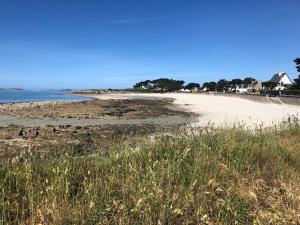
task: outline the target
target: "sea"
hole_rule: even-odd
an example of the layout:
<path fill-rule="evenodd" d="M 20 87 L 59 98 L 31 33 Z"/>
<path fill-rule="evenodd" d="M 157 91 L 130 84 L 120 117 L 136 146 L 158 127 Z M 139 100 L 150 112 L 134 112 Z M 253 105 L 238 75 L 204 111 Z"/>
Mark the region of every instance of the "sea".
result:
<path fill-rule="evenodd" d="M 72 101 L 89 100 L 89 98 L 78 96 L 71 95 L 73 91 L 55 90 L 0 90 L 0 104 L 9 103 L 29 102 L 50 101 Z"/>

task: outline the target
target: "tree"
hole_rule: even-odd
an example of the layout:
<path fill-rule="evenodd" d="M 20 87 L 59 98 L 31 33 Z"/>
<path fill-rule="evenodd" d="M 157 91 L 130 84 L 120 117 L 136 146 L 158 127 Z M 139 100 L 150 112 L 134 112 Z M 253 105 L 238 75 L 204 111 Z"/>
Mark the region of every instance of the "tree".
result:
<path fill-rule="evenodd" d="M 300 89 L 300 74 L 297 79 L 294 79 L 294 83 L 292 88 L 295 89 Z M 299 73 L 300 71 L 300 58 L 296 58 L 294 61 L 296 64 L 296 68 Z"/>
<path fill-rule="evenodd" d="M 273 90 L 277 85 L 277 84 L 273 82 L 268 81 L 266 82 L 262 82 L 262 86 L 265 87 L 266 90 Z"/>
<path fill-rule="evenodd" d="M 299 73 L 300 71 L 300 58 L 296 58 L 294 61 L 296 64 L 296 68 Z"/>
<path fill-rule="evenodd" d="M 251 77 L 247 77 L 242 81 L 244 82 L 242 82 L 244 86 L 248 87 L 253 83 L 251 82 L 256 81 L 256 79 Z"/>
<path fill-rule="evenodd" d="M 226 79 L 222 79 L 218 81 L 217 84 L 217 90 L 220 91 L 227 91 L 228 89 L 229 83 Z"/>
<path fill-rule="evenodd" d="M 185 89 L 192 90 L 195 88 L 200 88 L 200 84 L 198 83 L 190 83 L 186 85 L 185 88 Z"/>
<path fill-rule="evenodd" d="M 155 90 L 170 92 L 176 91 L 182 89 L 184 82 L 185 81 L 180 80 L 176 80 L 164 78 L 161 78 L 159 79 L 151 81 L 153 82 L 153 86 Z"/>
<path fill-rule="evenodd" d="M 154 91 L 152 90 L 159 91 L 166 91 L 164 92 L 172 91 L 176 91 L 182 89 L 184 82 L 185 81 L 180 80 L 176 80 L 164 78 L 160 78 L 152 81 L 150 80 L 143 81 L 136 83 L 133 87 L 138 90 L 143 90 Z"/>
<path fill-rule="evenodd" d="M 299 89 L 300 91 L 300 74 L 297 79 L 294 79 L 293 89 L 294 88 L 295 89 Z"/>
<path fill-rule="evenodd" d="M 216 91 L 217 84 L 215 83 L 217 82 L 212 82 L 214 81 L 210 82 L 205 82 L 202 87 L 208 89 L 210 91 Z"/>
<path fill-rule="evenodd" d="M 142 81 L 137 83 L 133 86 L 135 90 L 136 89 L 148 89 L 148 90 L 152 89 L 152 81 L 148 80 L 144 81 Z"/>
<path fill-rule="evenodd" d="M 232 85 L 232 87 L 236 87 L 243 84 L 243 81 L 242 80 L 237 78 L 238 79 L 232 79 L 234 80 L 230 81 L 230 85 Z"/>
<path fill-rule="evenodd" d="M 232 80 L 228 82 L 229 84 L 230 89 L 231 87 L 231 91 L 236 91 L 236 89 L 237 87 L 242 85 L 243 81 L 241 79 L 237 78 L 236 79 L 232 79 Z"/>

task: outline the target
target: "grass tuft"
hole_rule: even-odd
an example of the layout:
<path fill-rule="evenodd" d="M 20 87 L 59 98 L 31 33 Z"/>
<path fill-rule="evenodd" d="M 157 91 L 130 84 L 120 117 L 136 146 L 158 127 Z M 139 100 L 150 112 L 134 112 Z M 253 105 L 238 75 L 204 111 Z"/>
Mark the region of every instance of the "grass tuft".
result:
<path fill-rule="evenodd" d="M 112 145 L 105 152 L 89 155 L 89 149 L 76 149 L 54 159 L 43 160 L 28 152 L 22 155 L 22 160 L 17 159 L 0 166 L 0 224 L 195 224 L 300 224 L 300 128 L 298 124 L 290 123 L 270 129 L 259 129 L 254 132 L 238 127 L 227 129 L 214 129 L 209 132 L 203 132 L 199 130 L 187 131 L 176 135 L 156 137 L 155 139 L 141 136 L 127 138 Z"/>

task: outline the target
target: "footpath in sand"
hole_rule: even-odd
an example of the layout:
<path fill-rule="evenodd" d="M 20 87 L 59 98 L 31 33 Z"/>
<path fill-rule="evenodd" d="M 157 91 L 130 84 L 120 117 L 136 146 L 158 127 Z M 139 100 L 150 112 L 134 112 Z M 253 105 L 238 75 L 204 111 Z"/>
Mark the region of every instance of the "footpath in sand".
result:
<path fill-rule="evenodd" d="M 173 102 L 185 110 L 198 114 L 198 122 L 194 123 L 194 125 L 201 126 L 206 126 L 209 124 L 213 124 L 216 126 L 230 126 L 238 122 L 244 122 L 247 126 L 254 127 L 259 125 L 270 126 L 285 121 L 292 117 L 300 118 L 300 105 L 278 104 L 271 102 L 273 101 L 266 102 L 260 102 L 244 99 L 241 97 L 233 97 L 217 95 L 203 94 L 170 93 L 162 94 L 115 94 L 95 95 L 91 96 L 98 99 L 125 99 L 148 98 L 172 98 L 176 100 Z"/>

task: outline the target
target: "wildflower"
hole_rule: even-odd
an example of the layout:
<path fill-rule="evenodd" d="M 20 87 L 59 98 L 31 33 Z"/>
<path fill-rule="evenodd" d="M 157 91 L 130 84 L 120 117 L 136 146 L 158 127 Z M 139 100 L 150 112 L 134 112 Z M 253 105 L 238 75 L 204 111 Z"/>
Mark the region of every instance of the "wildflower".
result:
<path fill-rule="evenodd" d="M 90 209 L 94 207 L 95 203 L 92 201 L 90 201 L 89 207 Z"/>
<path fill-rule="evenodd" d="M 208 224 L 210 220 L 209 216 L 206 214 L 201 218 L 201 221 L 206 224 Z"/>
<path fill-rule="evenodd" d="M 174 213 L 177 215 L 183 215 L 183 213 L 181 209 L 177 208 L 174 210 Z"/>

